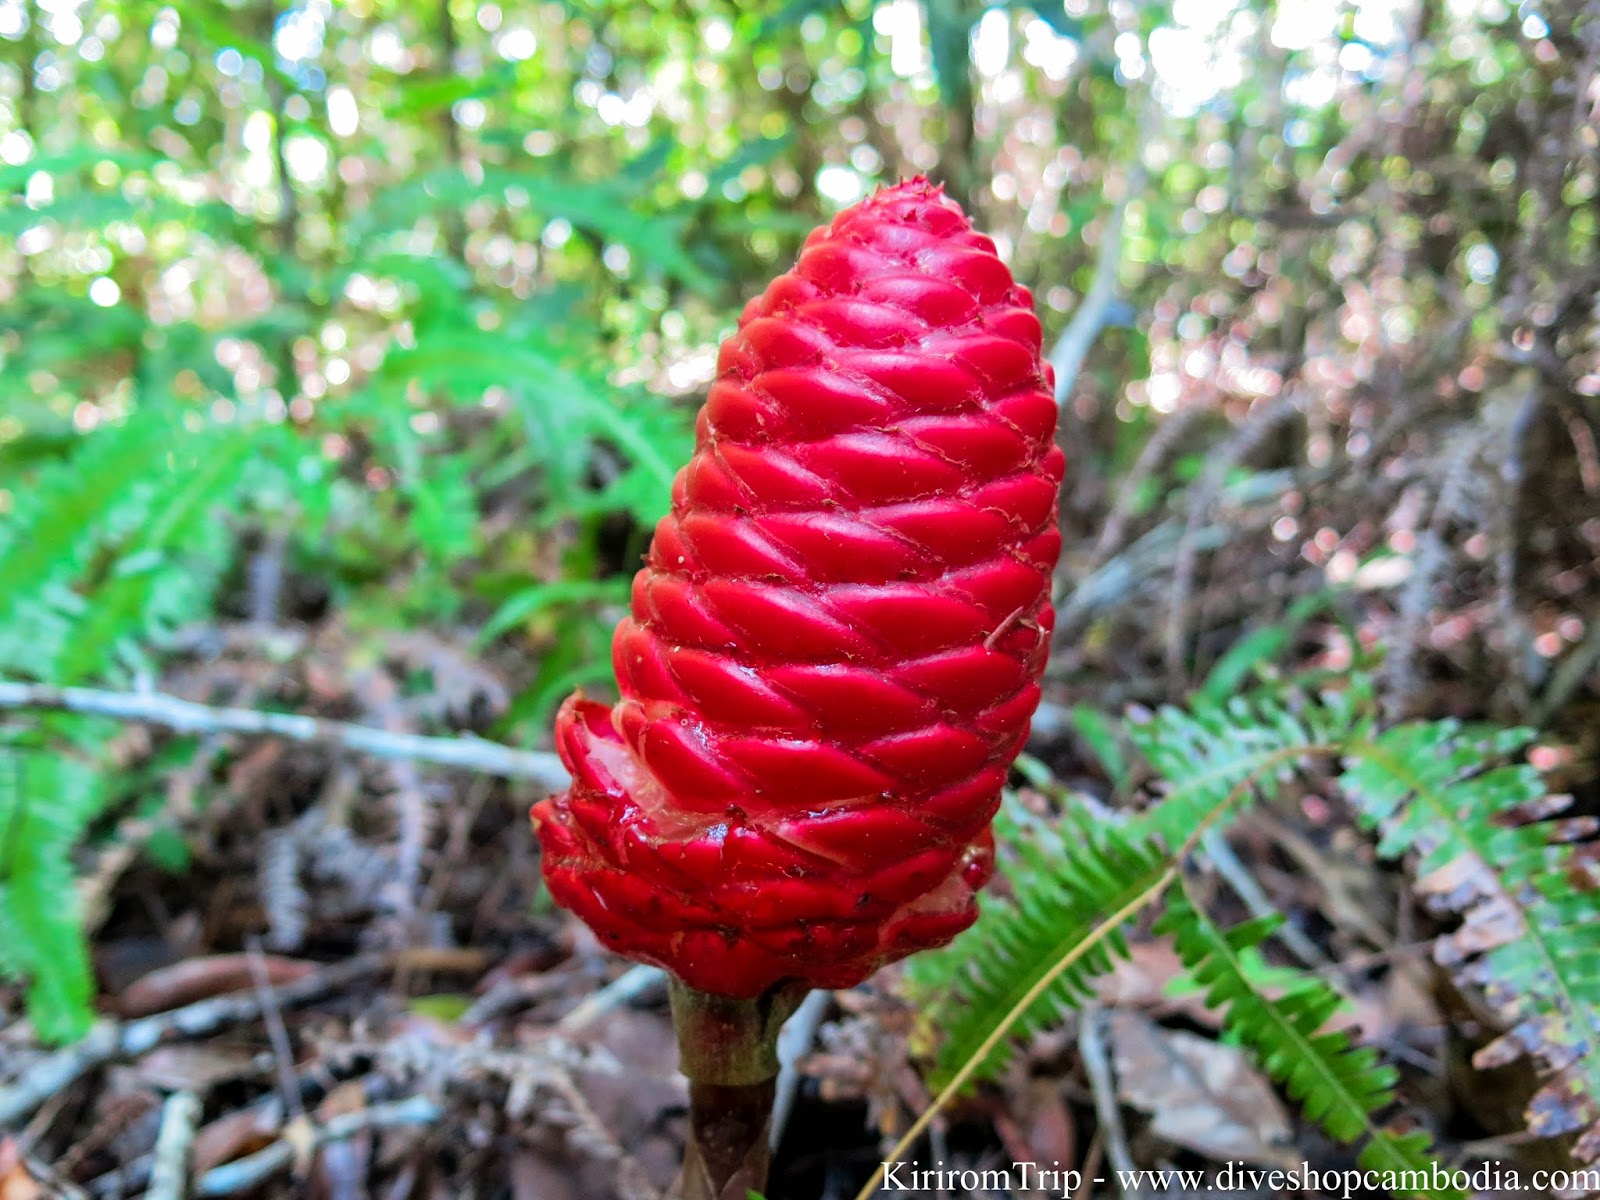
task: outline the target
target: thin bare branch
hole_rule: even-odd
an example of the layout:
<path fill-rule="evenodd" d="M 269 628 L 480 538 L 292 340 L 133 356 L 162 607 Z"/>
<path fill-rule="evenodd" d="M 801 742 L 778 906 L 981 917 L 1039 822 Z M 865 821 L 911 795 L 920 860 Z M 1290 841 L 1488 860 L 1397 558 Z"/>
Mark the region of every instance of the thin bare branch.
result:
<path fill-rule="evenodd" d="M 225 733 L 279 738 L 304 743 L 338 747 L 389 760 L 418 762 L 515 779 L 527 779 L 555 792 L 567 786 L 570 778 L 555 753 L 519 750 L 469 736 L 433 737 L 393 732 L 303 715 L 204 705 L 156 692 L 123 692 L 0 681 L 0 709 L 60 711 L 149 724 L 186 734 Z"/>
<path fill-rule="evenodd" d="M 189 1174 L 191 1157 L 201 1108 L 199 1097 L 192 1092 L 180 1091 L 169 1096 L 164 1105 L 154 1153 L 149 1185 L 145 1193 L 145 1200 L 185 1200 L 189 1195 Z"/>
<path fill-rule="evenodd" d="M 263 1011 L 260 995 L 246 992 L 213 997 L 173 1010 L 125 1023 L 105 1022 L 96 1026 L 84 1039 L 37 1062 L 12 1083 L 0 1088 L 0 1126 L 9 1125 L 26 1117 L 43 1102 L 97 1068 L 122 1059 L 136 1057 L 169 1040 L 205 1036 L 227 1027 L 259 1019 Z M 380 957 L 359 957 L 331 967 L 276 990 L 275 999 L 284 1008 L 311 1002 L 379 971 L 384 963 Z"/>
<path fill-rule="evenodd" d="M 404 1100 L 370 1106 L 334 1117 L 323 1124 L 310 1127 L 303 1141 L 311 1150 L 336 1141 L 346 1140 L 366 1130 L 435 1124 L 444 1115 L 442 1106 L 424 1096 L 414 1096 Z M 197 1181 L 194 1193 L 197 1197 L 226 1196 L 252 1190 L 294 1163 L 301 1139 L 285 1136 L 255 1153 L 211 1169 Z"/>

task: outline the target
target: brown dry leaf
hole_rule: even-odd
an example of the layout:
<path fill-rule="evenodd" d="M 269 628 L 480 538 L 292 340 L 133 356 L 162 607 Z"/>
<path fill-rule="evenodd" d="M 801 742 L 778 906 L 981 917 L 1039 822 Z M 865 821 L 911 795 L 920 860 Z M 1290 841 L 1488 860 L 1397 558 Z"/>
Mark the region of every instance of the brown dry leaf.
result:
<path fill-rule="evenodd" d="M 222 954 L 190 959 L 150 972 L 124 990 L 118 1002 L 118 1010 L 126 1017 L 140 1017 L 162 1012 L 211 997 L 252 988 L 254 984 L 249 954 Z M 307 977 L 317 969 L 314 963 L 264 954 L 260 959 L 267 981 L 273 986 L 281 986 Z"/>
<path fill-rule="evenodd" d="M 1180 995 L 1168 995 L 1166 990 L 1173 981 L 1185 973 L 1182 961 L 1168 941 L 1131 943 L 1127 958 L 1118 958 L 1112 970 L 1093 981 L 1097 999 L 1106 1009 L 1145 1009 L 1182 1016 L 1206 1028 L 1220 1028 L 1220 1013 L 1206 1005 L 1203 992 L 1195 987 Z"/>
<path fill-rule="evenodd" d="M 1027 1081 L 1022 1095 L 1012 1097 L 1007 1107 L 994 1115 L 994 1125 L 1005 1149 L 1015 1162 L 1070 1163 L 1076 1161 L 1076 1135 L 1071 1116 L 1058 1084 L 1048 1079 L 1035 1078 Z"/>
<path fill-rule="evenodd" d="M 1585 1093 L 1575 1071 L 1562 1070 L 1549 1077 L 1527 1105 L 1528 1131 L 1536 1136 L 1552 1137 L 1580 1130 L 1584 1131 L 1573 1153 L 1578 1162 L 1592 1162 L 1600 1133 L 1600 1103 Z"/>
<path fill-rule="evenodd" d="M 1365 1045 L 1382 1045 L 1402 1036 L 1403 1031 L 1437 1027 L 1445 1022 L 1428 976 L 1411 961 L 1399 961 L 1380 980 L 1354 989 L 1348 996 L 1350 1003 L 1336 1011 L 1324 1026 L 1324 1032 L 1343 1031 Z"/>
<path fill-rule="evenodd" d="M 581 1193 L 571 1170 L 550 1162 L 529 1149 L 518 1149 L 511 1160 L 510 1185 L 512 1200 L 581 1200 Z"/>
<path fill-rule="evenodd" d="M 7 1137 L 0 1140 L 0 1200 L 41 1200 L 45 1195 L 44 1189 L 31 1175 L 13 1138 Z"/>
<path fill-rule="evenodd" d="M 668 1114 L 683 1109 L 687 1103 L 687 1083 L 679 1072 L 677 1044 L 669 1023 L 657 1015 L 623 1008 L 572 1036 L 573 1043 L 595 1048 L 594 1066 L 579 1067 L 573 1074 L 580 1093 L 600 1124 L 631 1156 Z"/>
<path fill-rule="evenodd" d="M 1154 1117 L 1153 1130 L 1160 1138 L 1218 1160 L 1241 1160 L 1275 1166 L 1293 1165 L 1292 1128 L 1277 1094 L 1238 1049 L 1187 1033 L 1167 1030 L 1140 1014 L 1121 1012 L 1112 1014 L 1110 1029 L 1120 1099 Z"/>
<path fill-rule="evenodd" d="M 191 1044 L 178 1043 L 157 1047 L 138 1061 L 136 1072 L 139 1082 L 166 1091 L 192 1091 L 203 1095 L 218 1084 L 256 1077 L 268 1070 L 267 1065 L 246 1047 L 216 1042 Z"/>
<path fill-rule="evenodd" d="M 200 1129 L 195 1140 L 193 1158 L 193 1172 L 198 1177 L 215 1167 L 245 1156 L 263 1148 L 277 1139 L 280 1125 L 277 1117 L 263 1106 L 228 1113 Z"/>

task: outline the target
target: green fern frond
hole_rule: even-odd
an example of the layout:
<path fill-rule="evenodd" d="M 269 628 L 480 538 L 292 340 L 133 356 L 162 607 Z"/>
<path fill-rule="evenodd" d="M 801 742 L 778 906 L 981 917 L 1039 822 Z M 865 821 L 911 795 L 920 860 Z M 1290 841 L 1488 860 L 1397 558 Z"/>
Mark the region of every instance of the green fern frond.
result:
<path fill-rule="evenodd" d="M 118 666 L 142 666 L 143 647 L 164 641 L 179 625 L 202 618 L 231 556 L 228 528 L 213 516 L 218 506 L 227 502 L 240 481 L 253 444 L 246 435 L 192 435 L 170 463 L 167 477 L 148 503 L 145 522 L 119 546 L 116 561 L 87 592 L 84 616 L 73 625 L 71 638 L 52 667 L 51 682 L 75 683 L 103 676 Z"/>
<path fill-rule="evenodd" d="M 0 673 L 46 679 L 84 605 L 75 587 L 97 560 L 144 521 L 160 469 L 175 436 L 171 422 L 160 417 L 140 415 L 88 436 L 69 460 L 44 467 L 26 487 L 13 488 L 17 504 L 9 520 L 0 526 Z"/>
<path fill-rule="evenodd" d="M 1373 1114 L 1393 1103 L 1396 1074 L 1371 1048 L 1354 1046 L 1344 1032 L 1324 1030 L 1328 1020 L 1345 1000 L 1321 979 L 1303 975 L 1276 997 L 1261 990 L 1246 967 L 1245 951 L 1258 947 L 1282 919 L 1276 916 L 1252 921 L 1224 930 L 1213 923 L 1181 888 L 1175 890 L 1154 930 L 1170 936 L 1181 960 L 1206 991 L 1207 1005 L 1222 1012 L 1225 1033 L 1251 1051 L 1268 1075 L 1285 1088 L 1307 1116 L 1340 1142 L 1364 1142 L 1359 1158 L 1363 1167 L 1395 1180 L 1431 1181 L 1433 1162 L 1424 1133 L 1398 1134 L 1375 1126 Z M 1457 1196 L 1455 1191 L 1440 1191 L 1425 1185 L 1401 1191 L 1430 1196 Z"/>
<path fill-rule="evenodd" d="M 1531 735 L 1523 730 L 1475 733 L 1452 721 L 1403 725 L 1347 748 L 1350 761 L 1341 781 L 1363 824 L 1380 832 L 1379 852 L 1389 857 L 1415 853 L 1418 890 L 1464 919 L 1460 931 L 1441 940 L 1435 955 L 1467 983 L 1479 987 L 1509 1031 L 1479 1054 L 1483 1066 L 1530 1054 L 1546 1071 L 1545 1084 L 1528 1106 L 1529 1130 L 1543 1137 L 1582 1131 L 1575 1152 L 1583 1162 L 1600 1159 L 1600 893 L 1590 872 L 1596 844 L 1568 842 L 1584 826 L 1542 819 L 1565 805 L 1548 797 L 1539 773 L 1528 764 L 1485 765 L 1525 747 Z"/>
<path fill-rule="evenodd" d="M 493 333 L 482 331 L 469 313 L 451 313 L 418 334 L 415 346 L 392 349 L 367 386 L 334 411 L 370 423 L 381 450 L 393 462 L 402 494 L 425 524 L 422 534 L 456 557 L 471 551 L 477 524 L 477 494 L 459 478 L 448 492 L 438 483 L 442 460 L 461 473 L 466 462 L 427 452 L 426 439 L 411 427 L 408 395 L 417 387 L 464 404 L 478 404 L 489 389 L 505 388 L 522 437 L 513 460 L 538 469 L 564 517 L 598 511 L 631 511 L 643 525 L 652 525 L 666 510 L 675 470 L 692 441 L 691 417 L 675 406 L 623 403 L 603 373 L 538 329 L 521 326 Z M 622 460 L 603 491 L 586 486 L 600 444 L 613 446 Z M 434 534 L 436 528 L 454 536 Z"/>
<path fill-rule="evenodd" d="M 57 753 L 28 752 L 0 747 L 0 975 L 26 981 L 28 1012 L 42 1039 L 60 1042 L 79 1037 L 89 1028 L 92 985 L 88 956 L 80 925 L 71 852 L 102 807 L 107 790 L 105 777 L 84 761 Z"/>
<path fill-rule="evenodd" d="M 227 528 L 213 514 L 236 493 L 256 445 L 247 429 L 188 429 L 154 412 L 94 432 L 65 464 L 44 469 L 27 489 L 0 547 L 0 674 L 38 678 L 58 686 L 124 678 L 177 626 L 207 616 L 214 586 L 228 565 L 231 551 Z M 55 715 L 13 725 L 0 738 L 0 973 L 27 981 L 29 1014 L 44 1038 L 66 1041 L 88 1027 L 92 986 L 74 882 L 72 854 L 89 826 L 116 793 L 97 761 L 116 726 L 101 719 Z"/>
<path fill-rule="evenodd" d="M 1120 911 L 1160 882 L 1170 860 L 1155 846 L 1076 806 L 1071 806 L 1051 832 L 1021 826 L 1019 816 L 1005 812 L 997 821 L 998 838 L 1017 855 L 1012 897 L 986 900 L 980 922 L 946 949 L 918 956 L 906 969 L 911 991 L 926 1003 L 923 1020 L 942 1033 L 935 1073 L 946 1079 L 976 1055 L 991 1033 L 1067 955 L 1090 937 L 1107 916 Z M 1009 1031 L 1014 1039 L 1051 1027 L 1088 995 L 1092 978 L 1109 970 L 1127 951 L 1123 934 L 1117 930 L 1094 945 L 1050 983 L 1024 1011 Z M 979 1076 L 991 1076 L 1003 1068 L 1009 1054 L 1009 1041 L 1003 1040 L 978 1068 Z"/>
<path fill-rule="evenodd" d="M 1153 718 L 1130 729 L 1130 739 L 1166 785 L 1166 794 L 1156 806 L 1134 819 L 1136 826 L 1159 837 L 1168 847 L 1178 847 L 1201 822 L 1215 820 L 1219 807 L 1238 808 L 1255 792 L 1270 798 L 1306 758 L 1330 754 L 1371 726 L 1373 719 L 1364 690 L 1354 688 L 1313 700 L 1291 692 L 1265 692 L 1219 701 L 1198 697 L 1189 709 L 1163 707 Z"/>
<path fill-rule="evenodd" d="M 1012 899 L 988 902 L 977 926 L 945 950 L 919 957 L 907 971 L 912 991 L 930 1003 L 927 1022 L 945 1034 L 935 1064 L 946 1077 L 974 1056 L 993 1031 L 1102 921 L 1156 884 L 1204 828 L 1218 826 L 1258 791 L 1269 794 L 1307 757 L 1330 754 L 1371 721 L 1360 688 L 1316 702 L 1268 694 L 1222 702 L 1198 701 L 1190 712 L 1168 707 L 1130 733 L 1135 745 L 1167 781 L 1169 792 L 1156 806 L 1121 826 L 1072 804 L 1053 832 L 1036 822 L 1025 832 L 1004 812 L 996 825 L 998 839 L 1014 856 Z M 1095 945 L 1052 980 L 1009 1031 L 1020 1038 L 1050 1026 L 1087 994 L 1088 982 L 1127 950 L 1119 932 Z M 1005 1064 L 1004 1043 L 979 1066 L 978 1075 L 992 1075 Z"/>

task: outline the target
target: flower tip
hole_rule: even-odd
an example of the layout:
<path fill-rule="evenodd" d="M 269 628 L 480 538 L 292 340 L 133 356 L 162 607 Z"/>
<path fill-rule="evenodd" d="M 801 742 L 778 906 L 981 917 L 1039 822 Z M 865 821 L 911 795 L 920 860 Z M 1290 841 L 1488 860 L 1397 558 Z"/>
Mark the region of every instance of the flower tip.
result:
<path fill-rule="evenodd" d="M 880 185 L 872 197 L 873 201 L 890 201 L 900 198 L 910 198 L 939 201 L 944 200 L 948 202 L 943 184 L 934 182 L 924 175 L 918 174 L 907 178 L 903 178 L 893 184 Z"/>

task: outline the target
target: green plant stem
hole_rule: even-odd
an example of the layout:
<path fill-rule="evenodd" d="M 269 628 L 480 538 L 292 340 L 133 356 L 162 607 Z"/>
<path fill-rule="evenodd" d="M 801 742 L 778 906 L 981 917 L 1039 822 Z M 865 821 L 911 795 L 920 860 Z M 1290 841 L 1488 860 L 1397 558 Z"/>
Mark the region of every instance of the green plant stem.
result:
<path fill-rule="evenodd" d="M 782 986 L 753 999 L 730 998 L 697 991 L 674 977 L 671 981 L 671 1006 L 680 1049 L 681 1068 L 690 1081 L 690 1131 L 683 1164 L 682 1200 L 744 1200 L 749 1192 L 765 1188 L 769 1159 L 768 1131 L 779 1066 L 776 1037 L 785 1021 L 797 1008 L 808 989 L 798 985 Z"/>

